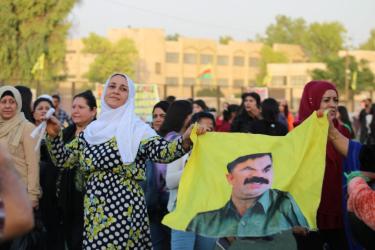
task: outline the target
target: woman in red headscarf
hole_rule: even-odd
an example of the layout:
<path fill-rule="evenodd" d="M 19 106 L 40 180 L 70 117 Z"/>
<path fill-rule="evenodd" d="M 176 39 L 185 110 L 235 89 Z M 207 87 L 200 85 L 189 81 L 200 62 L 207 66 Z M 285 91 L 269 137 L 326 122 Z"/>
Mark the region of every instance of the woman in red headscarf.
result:
<path fill-rule="evenodd" d="M 346 240 L 343 220 L 344 212 L 342 204 L 342 198 L 343 158 L 335 149 L 330 141 L 328 141 L 326 152 L 326 165 L 323 183 L 321 199 L 317 214 L 317 222 L 319 231 L 319 235 L 322 242 L 329 245 L 329 249 L 336 250 L 341 250 L 348 249 L 348 245 Z M 339 124 L 336 118 L 338 103 L 338 93 L 336 87 L 331 83 L 327 81 L 311 81 L 305 85 L 299 108 L 297 125 L 301 123 L 315 111 L 320 110 L 329 110 L 329 115 L 337 129 L 346 137 L 350 136 L 349 130 Z"/>

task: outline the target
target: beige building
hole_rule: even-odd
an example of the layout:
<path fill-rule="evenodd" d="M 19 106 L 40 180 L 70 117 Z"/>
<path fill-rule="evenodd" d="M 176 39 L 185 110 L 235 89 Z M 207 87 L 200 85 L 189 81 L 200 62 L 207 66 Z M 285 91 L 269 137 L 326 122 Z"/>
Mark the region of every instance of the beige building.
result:
<path fill-rule="evenodd" d="M 299 107 L 300 100 L 305 83 L 306 83 L 312 80 L 311 76 L 311 72 L 315 69 L 320 69 L 325 70 L 327 66 L 323 63 L 274 63 L 267 65 L 267 71 L 271 79 L 270 83 L 268 84 L 270 96 L 280 100 L 281 99 L 286 99 L 290 104 L 290 109 L 295 110 Z"/>
<path fill-rule="evenodd" d="M 348 56 L 346 55 L 353 56 L 359 63 L 362 59 L 363 60 L 367 61 L 369 67 L 372 72 L 375 73 L 375 51 L 367 50 L 352 50 L 348 51 L 346 50 L 342 50 L 344 51 L 339 51 L 339 56 L 343 57 Z M 351 106 L 352 110 L 356 110 L 357 111 L 361 109 L 360 102 L 362 100 L 366 98 L 370 98 L 375 99 L 375 85 L 372 90 L 368 91 L 364 91 L 354 96 L 354 102 Z"/>
<path fill-rule="evenodd" d="M 364 60 L 367 61 L 371 70 L 371 71 L 375 73 L 375 51 L 365 50 L 352 50 L 348 51 L 344 50 L 343 51 L 339 51 L 339 55 L 340 57 L 344 57 L 348 55 L 351 56 L 352 56 L 358 61 Z"/>
<path fill-rule="evenodd" d="M 136 64 L 135 82 L 155 84 L 159 85 L 159 94 L 162 99 L 168 95 L 174 95 L 180 98 L 187 98 L 191 97 L 200 98 L 203 92 L 213 94 L 221 93 L 225 96 L 220 101 L 226 100 L 232 102 L 237 101 L 242 92 L 252 86 L 256 86 L 256 78 L 260 71 L 262 43 L 246 41 L 230 41 L 226 44 L 221 44 L 218 40 L 197 38 L 180 37 L 176 40 L 167 40 L 167 35 L 163 29 L 142 28 L 127 28 L 123 29 L 112 29 L 108 31 L 107 37 L 112 43 L 124 38 L 129 38 L 133 40 L 138 51 L 139 59 Z M 315 69 L 326 69 L 325 63 L 309 63 L 308 58 L 300 46 L 291 44 L 273 44 L 273 50 L 284 53 L 287 57 L 289 62 L 280 64 L 267 64 L 267 71 L 271 82 L 267 85 L 269 95 L 278 99 L 285 99 L 289 101 L 292 110 L 297 110 L 304 84 L 310 80 L 310 72 Z M 95 59 L 95 55 L 81 52 L 84 46 L 82 40 L 68 40 L 66 59 L 67 81 L 59 86 L 68 108 L 73 93 L 72 89 L 88 84 L 85 74 L 88 70 L 91 62 Z M 352 50 L 354 51 L 340 51 L 339 56 L 352 55 L 358 60 L 367 60 L 372 71 L 375 72 L 375 51 Z M 203 98 L 212 106 L 220 105 L 217 99 L 205 97 Z M 205 70 L 210 72 L 210 77 L 200 77 Z"/>
<path fill-rule="evenodd" d="M 256 77 L 260 69 L 260 55 L 263 44 L 258 42 L 232 41 L 225 45 L 211 39 L 202 39 L 182 37 L 175 41 L 167 40 L 164 30 L 160 29 L 113 29 L 109 30 L 107 37 L 112 43 L 126 37 L 133 40 L 139 53 L 139 59 L 136 66 L 136 75 L 134 80 L 139 83 L 158 83 L 161 97 L 168 95 L 175 95 L 182 98 L 197 96 L 202 89 L 211 89 L 218 86 L 226 98 L 233 98 L 239 95 L 245 87 L 256 85 Z M 66 61 L 68 76 L 67 86 L 73 82 L 77 84 L 86 82 L 85 74 L 88 70 L 89 64 L 95 59 L 94 55 L 82 53 L 83 45 L 82 40 L 68 40 Z M 306 57 L 301 48 L 296 45 L 274 44 L 273 50 L 282 52 L 289 58 L 290 62 L 306 62 Z M 201 73 L 206 70 L 211 72 L 211 78 L 200 78 Z"/>

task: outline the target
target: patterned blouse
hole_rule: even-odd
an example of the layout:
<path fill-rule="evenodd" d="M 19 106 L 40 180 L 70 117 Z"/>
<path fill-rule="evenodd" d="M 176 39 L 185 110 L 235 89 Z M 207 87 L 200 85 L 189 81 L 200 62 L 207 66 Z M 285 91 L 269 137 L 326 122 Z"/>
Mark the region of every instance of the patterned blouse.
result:
<path fill-rule="evenodd" d="M 185 154 L 182 145 L 182 138 L 169 142 L 158 136 L 150 138 L 141 142 L 135 161 L 129 165 L 122 163 L 117 143 L 115 137 L 99 145 L 89 145 L 81 133 L 74 142 L 70 143 L 70 148 L 64 147 L 61 134 L 55 138 L 47 138 L 47 143 L 51 157 L 57 167 L 73 167 L 75 162 L 80 162 L 80 170 L 85 173 L 84 220 L 83 249 L 152 249 L 146 208 L 143 191 L 138 182 L 145 179 L 145 163 L 147 159 L 161 163 L 169 163 L 179 158 Z"/>

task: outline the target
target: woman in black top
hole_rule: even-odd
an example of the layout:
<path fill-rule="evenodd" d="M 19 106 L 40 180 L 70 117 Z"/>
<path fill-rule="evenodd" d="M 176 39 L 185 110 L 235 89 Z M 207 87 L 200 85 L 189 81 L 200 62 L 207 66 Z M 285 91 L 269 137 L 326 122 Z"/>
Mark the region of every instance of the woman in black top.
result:
<path fill-rule="evenodd" d="M 250 131 L 251 124 L 254 120 L 258 120 L 260 117 L 260 101 L 261 103 L 260 97 L 257 93 L 253 92 L 249 93 L 246 93 L 242 94 L 242 103 L 240 109 L 240 110 L 237 116 L 234 120 L 231 126 L 231 132 L 238 132 L 249 133 Z"/>
<path fill-rule="evenodd" d="M 75 250 L 82 249 L 83 235 L 83 188 L 84 177 L 78 169 L 78 166 L 68 169 L 61 169 L 57 189 L 59 205 L 62 211 L 62 218 L 65 242 L 68 250 Z M 84 130 L 87 125 L 96 118 L 96 111 L 97 107 L 96 100 L 91 91 L 86 91 L 77 95 L 73 98 L 72 109 L 72 119 L 74 123 L 63 130 L 63 140 L 66 145 L 74 143 L 74 139 L 78 136 L 80 132 Z"/>
<path fill-rule="evenodd" d="M 278 121 L 279 113 L 279 107 L 278 103 L 275 99 L 271 98 L 267 98 L 262 102 L 261 106 L 261 110 L 262 120 L 256 120 L 251 123 L 250 129 L 250 133 L 258 134 L 262 134 L 276 136 L 283 136 L 287 134 L 288 130 L 285 125 Z"/>

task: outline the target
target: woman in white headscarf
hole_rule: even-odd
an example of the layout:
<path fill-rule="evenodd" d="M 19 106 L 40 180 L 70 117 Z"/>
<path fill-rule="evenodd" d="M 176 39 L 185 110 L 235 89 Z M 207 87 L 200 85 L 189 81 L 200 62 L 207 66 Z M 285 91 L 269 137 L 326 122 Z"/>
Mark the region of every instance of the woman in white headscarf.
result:
<path fill-rule="evenodd" d="M 190 149 L 191 143 L 189 138 L 190 130 L 181 137 L 172 142 L 168 142 L 160 137 L 145 123 L 135 115 L 134 110 L 135 87 L 130 78 L 123 74 L 114 74 L 107 80 L 101 100 L 102 110 L 98 119 L 94 121 L 80 134 L 74 150 L 67 150 L 62 143 L 59 123 L 56 118 L 50 118 L 47 128 L 50 152 L 56 164 L 62 167 L 66 161 L 80 161 L 81 169 L 86 175 L 84 206 L 85 215 L 83 249 L 151 249 L 151 243 L 146 209 L 143 192 L 138 182 L 145 178 L 145 160 L 150 159 L 155 162 L 169 163 L 184 155 Z M 200 127 L 199 133 L 204 133 L 205 129 Z"/>
<path fill-rule="evenodd" d="M 37 140 L 32 138 L 30 135 L 35 126 L 27 120 L 21 111 L 22 107 L 22 99 L 19 91 L 15 88 L 11 86 L 4 86 L 0 88 L 0 142 L 10 153 L 15 163 L 15 168 L 20 175 L 24 184 L 26 185 L 28 194 L 34 208 L 38 206 L 38 202 L 41 191 L 40 192 L 39 177 L 39 149 L 34 149 L 37 143 Z"/>

